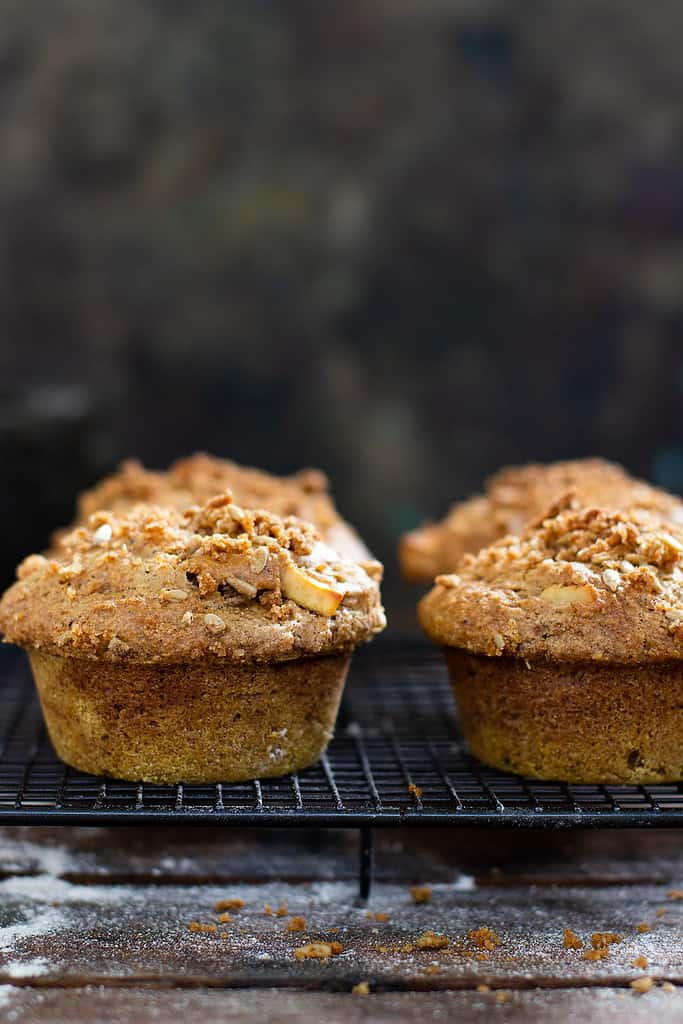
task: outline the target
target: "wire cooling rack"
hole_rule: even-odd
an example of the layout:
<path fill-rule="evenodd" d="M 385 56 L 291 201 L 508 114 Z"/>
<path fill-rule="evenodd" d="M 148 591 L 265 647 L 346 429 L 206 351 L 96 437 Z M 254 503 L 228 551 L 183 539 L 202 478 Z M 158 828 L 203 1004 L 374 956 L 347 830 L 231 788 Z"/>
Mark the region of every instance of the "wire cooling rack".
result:
<path fill-rule="evenodd" d="M 162 786 L 99 778 L 70 769 L 58 760 L 48 740 L 25 657 L 11 648 L 0 650 L 0 824 L 209 824 L 249 827 L 347 827 L 361 829 L 361 893 L 369 891 L 371 867 L 371 829 L 384 826 L 507 827 L 670 827 L 683 825 L 683 784 L 636 786 L 573 785 L 535 781 L 487 768 L 468 754 L 459 735 L 455 708 L 440 655 L 428 649 L 384 649 L 379 644 L 355 655 L 336 734 L 325 755 L 315 767 L 278 779 L 226 784 Z"/>

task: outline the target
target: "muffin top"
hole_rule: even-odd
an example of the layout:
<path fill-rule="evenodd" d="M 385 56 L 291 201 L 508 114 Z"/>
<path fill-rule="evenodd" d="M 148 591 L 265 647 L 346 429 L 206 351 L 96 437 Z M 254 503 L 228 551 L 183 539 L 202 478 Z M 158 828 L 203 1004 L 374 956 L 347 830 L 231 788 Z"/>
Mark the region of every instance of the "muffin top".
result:
<path fill-rule="evenodd" d="M 519 534 L 526 524 L 544 512 L 554 502 L 570 492 L 579 505 L 612 508 L 629 508 L 655 512 L 664 520 L 683 525 L 683 504 L 680 499 L 631 476 L 620 466 L 598 458 L 504 468 L 486 482 L 485 494 L 455 505 L 441 522 L 425 526 L 404 536 L 401 542 L 400 555 L 403 572 L 408 579 L 420 581 L 432 580 L 436 573 L 456 571 L 465 553 L 473 553 L 509 534 Z"/>
<path fill-rule="evenodd" d="M 86 523 L 90 515 L 104 508 L 119 514 L 129 510 L 140 503 L 183 510 L 193 503 L 203 503 L 215 495 L 229 490 L 237 503 L 247 508 L 263 508 L 279 516 L 297 516 L 314 524 L 327 543 L 345 556 L 355 560 L 371 559 L 369 552 L 352 527 L 340 517 L 330 494 L 328 480 L 320 470 L 306 469 L 287 477 L 279 477 L 258 469 L 241 465 L 203 453 L 196 453 L 171 464 L 167 471 L 149 470 L 136 460 L 128 460 L 122 463 L 117 471 L 80 495 L 77 504 L 77 523 Z"/>
<path fill-rule="evenodd" d="M 183 511 L 140 504 L 125 512 L 98 511 L 60 540 L 48 555 L 31 555 L 17 568 L 18 579 L 0 600 L 0 628 L 8 641 L 66 656 L 151 663 L 180 662 L 209 656 L 239 661 L 276 662 L 309 655 L 334 653 L 352 648 L 383 629 L 385 622 L 379 591 L 381 565 L 376 562 L 357 563 L 343 558 L 323 542 L 314 527 L 298 519 L 238 507 L 229 491 Z"/>
<path fill-rule="evenodd" d="M 440 576 L 419 605 L 419 618 L 432 641 L 486 655 L 550 660 L 631 663 L 677 660 L 683 657 L 683 529 L 665 524 L 654 514 L 641 510 L 623 511 L 573 507 L 568 498 L 517 537 L 508 537 L 464 559 L 457 574 Z"/>

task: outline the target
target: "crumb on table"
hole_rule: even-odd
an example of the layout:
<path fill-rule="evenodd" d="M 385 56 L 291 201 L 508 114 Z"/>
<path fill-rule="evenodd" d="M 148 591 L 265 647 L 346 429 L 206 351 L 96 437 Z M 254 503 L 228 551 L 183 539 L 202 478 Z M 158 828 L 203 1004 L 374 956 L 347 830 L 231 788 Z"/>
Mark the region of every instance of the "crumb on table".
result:
<path fill-rule="evenodd" d="M 448 947 L 449 941 L 446 935 L 438 934 L 430 929 L 418 937 L 416 944 L 419 949 L 442 949 Z"/>
<path fill-rule="evenodd" d="M 571 949 L 580 949 L 584 948 L 584 944 L 580 937 L 570 929 L 565 927 L 564 929 L 563 944 L 564 948 Z"/>
<path fill-rule="evenodd" d="M 342 952 L 343 948 L 341 944 L 337 942 L 326 943 L 322 942 L 314 942 L 298 948 L 294 950 L 294 955 L 297 960 L 312 959 L 327 959 Z"/>
<path fill-rule="evenodd" d="M 649 976 L 636 979 L 630 982 L 630 987 L 639 993 L 646 993 L 654 987 L 655 983 L 654 979 Z"/>
<path fill-rule="evenodd" d="M 502 944 L 502 940 L 493 930 L 486 926 L 468 931 L 467 938 L 476 946 L 481 949 L 491 951 L 496 949 Z"/>
<path fill-rule="evenodd" d="M 612 932 L 604 932 L 602 933 L 594 933 L 591 937 L 591 944 L 594 950 L 607 949 L 610 945 L 620 943 L 624 937 Z"/>
<path fill-rule="evenodd" d="M 236 911 L 242 909 L 245 905 L 244 899 L 236 898 L 225 898 L 217 901 L 214 906 L 215 912 L 230 911 Z"/>
<path fill-rule="evenodd" d="M 605 959 L 609 957 L 610 950 L 609 946 L 596 949 L 590 949 L 585 951 L 582 958 L 587 961 L 597 961 Z"/>

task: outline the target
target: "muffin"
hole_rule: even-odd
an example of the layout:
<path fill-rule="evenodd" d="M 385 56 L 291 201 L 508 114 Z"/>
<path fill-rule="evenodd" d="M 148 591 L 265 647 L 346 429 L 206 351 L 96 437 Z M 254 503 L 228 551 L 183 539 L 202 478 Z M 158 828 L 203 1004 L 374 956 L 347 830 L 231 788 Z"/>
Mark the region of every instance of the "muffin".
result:
<path fill-rule="evenodd" d="M 372 561 L 363 565 L 343 558 L 323 542 L 314 527 L 300 520 L 237 507 L 228 491 L 186 511 L 140 505 L 121 513 L 99 511 L 61 540 L 52 554 L 29 556 L 18 568 L 18 579 L 0 600 L 0 627 L 6 640 L 27 649 L 51 741 L 62 760 L 82 771 L 133 780 L 164 783 L 230 781 L 282 775 L 314 764 L 330 741 L 352 650 L 386 625 L 379 592 L 380 564 Z"/>
<path fill-rule="evenodd" d="M 407 580 L 430 583 L 437 574 L 455 571 L 466 553 L 473 553 L 509 534 L 518 534 L 526 524 L 540 515 L 564 494 L 571 492 L 578 504 L 618 508 L 629 507 L 655 511 L 664 519 L 683 525 L 683 505 L 679 499 L 628 474 L 622 467 L 598 458 L 504 468 L 486 482 L 485 493 L 455 505 L 441 522 L 426 525 L 405 535 L 401 541 L 399 554 L 402 571 Z"/>
<path fill-rule="evenodd" d="M 202 452 L 173 462 L 167 471 L 149 470 L 136 460 L 126 460 L 116 472 L 100 481 L 95 487 L 82 493 L 78 498 L 76 523 L 85 523 L 90 515 L 102 509 L 123 513 L 140 503 L 183 510 L 191 504 L 204 502 L 216 494 L 230 490 L 236 503 L 248 508 L 262 508 L 280 516 L 294 515 L 315 525 L 324 540 L 341 554 L 356 561 L 371 560 L 370 553 L 354 529 L 340 517 L 329 491 L 328 480 L 320 470 L 306 469 L 287 477 L 279 477 L 258 469 L 244 466 Z"/>
<path fill-rule="evenodd" d="M 658 783 L 683 779 L 683 531 L 646 512 L 558 506 L 516 538 L 509 537 L 463 559 L 458 574 L 442 575 L 419 605 L 419 620 L 430 639 L 443 647 L 465 737 L 471 752 L 488 765 L 538 778 L 580 783 Z"/>

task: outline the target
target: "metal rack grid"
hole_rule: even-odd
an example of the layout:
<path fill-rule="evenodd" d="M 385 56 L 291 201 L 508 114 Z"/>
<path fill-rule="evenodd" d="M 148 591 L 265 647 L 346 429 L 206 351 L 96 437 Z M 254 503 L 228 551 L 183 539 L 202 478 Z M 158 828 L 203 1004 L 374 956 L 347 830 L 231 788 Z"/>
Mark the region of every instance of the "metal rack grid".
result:
<path fill-rule="evenodd" d="M 326 754 L 315 767 L 278 779 L 226 784 L 162 786 L 98 778 L 68 768 L 57 759 L 47 737 L 25 658 L 9 648 L 0 652 L 0 824 L 210 824 L 249 827 L 347 827 L 361 829 L 361 891 L 366 893 L 370 885 L 372 828 L 389 826 L 502 827 L 670 827 L 683 825 L 683 784 L 636 786 L 571 785 L 530 780 L 484 767 L 467 753 L 458 734 L 456 712 L 439 653 L 426 650 L 393 651 L 375 647 L 355 657 L 335 737 Z"/>

